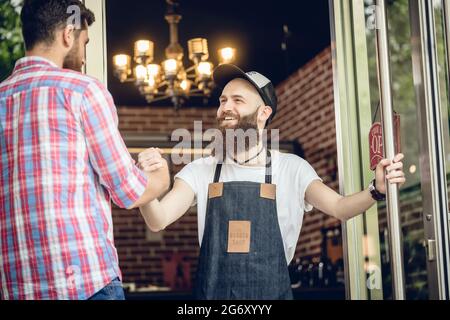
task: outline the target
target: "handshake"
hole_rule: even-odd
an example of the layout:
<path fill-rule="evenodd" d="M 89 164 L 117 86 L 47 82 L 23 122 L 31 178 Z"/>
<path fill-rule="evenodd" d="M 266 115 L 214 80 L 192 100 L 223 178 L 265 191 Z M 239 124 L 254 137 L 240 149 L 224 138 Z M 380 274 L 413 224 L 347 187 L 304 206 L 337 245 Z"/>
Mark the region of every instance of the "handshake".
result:
<path fill-rule="evenodd" d="M 168 169 L 168 165 L 166 160 L 162 156 L 163 151 L 158 148 L 149 148 L 142 152 L 138 156 L 138 167 L 142 170 L 148 174 L 156 171 L 161 169 L 162 170 Z"/>
<path fill-rule="evenodd" d="M 168 165 L 167 161 L 162 157 L 163 150 L 157 148 L 149 148 L 142 152 L 138 156 L 138 162 L 137 164 L 138 168 L 144 171 L 149 181 L 148 190 L 151 199 L 156 199 L 168 190 L 170 186 L 170 177 Z"/>

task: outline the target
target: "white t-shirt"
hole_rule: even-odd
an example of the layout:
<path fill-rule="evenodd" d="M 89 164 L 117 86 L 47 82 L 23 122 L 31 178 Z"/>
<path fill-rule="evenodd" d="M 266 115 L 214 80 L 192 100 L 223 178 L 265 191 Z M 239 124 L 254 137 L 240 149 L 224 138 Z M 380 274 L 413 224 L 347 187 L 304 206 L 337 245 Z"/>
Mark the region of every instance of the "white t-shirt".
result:
<path fill-rule="evenodd" d="M 287 263 L 289 264 L 294 255 L 302 224 L 304 212 L 310 211 L 313 207 L 304 200 L 305 191 L 310 183 L 314 180 L 322 180 L 307 161 L 296 155 L 271 151 L 272 157 L 272 183 L 276 185 L 276 196 L 278 220 L 283 240 Z M 197 204 L 199 245 L 201 245 L 204 230 L 208 192 L 208 185 L 213 182 L 217 161 L 213 156 L 198 159 L 185 166 L 175 177 L 183 180 L 191 187 L 195 194 L 193 205 Z M 247 181 L 265 183 L 265 166 L 250 166 L 240 165 L 228 160 L 222 167 L 219 182 L 242 181 Z"/>

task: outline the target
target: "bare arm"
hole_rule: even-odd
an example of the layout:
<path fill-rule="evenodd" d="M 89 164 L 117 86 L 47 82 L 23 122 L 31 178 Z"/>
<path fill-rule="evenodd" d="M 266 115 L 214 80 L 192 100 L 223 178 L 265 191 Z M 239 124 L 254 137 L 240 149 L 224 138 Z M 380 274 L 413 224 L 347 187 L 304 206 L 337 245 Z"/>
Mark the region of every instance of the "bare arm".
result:
<path fill-rule="evenodd" d="M 339 194 L 318 180 L 311 182 L 305 193 L 305 200 L 319 210 L 340 220 L 345 221 L 354 217 L 364 212 L 372 206 L 376 201 L 372 198 L 368 188 L 360 192 L 345 197 Z M 394 157 L 393 161 L 384 158 L 378 165 L 375 173 L 376 183 L 376 187 L 381 193 L 386 193 L 386 178 L 390 184 L 395 183 L 401 186 L 405 183 L 402 160 L 404 154 L 399 154 Z M 389 173 L 385 174 L 387 170 Z"/>
<path fill-rule="evenodd" d="M 164 229 L 170 224 L 180 218 L 183 214 L 187 212 L 193 201 L 195 196 L 194 192 L 187 183 L 180 179 L 175 179 L 174 185 L 171 191 L 168 192 L 160 202 L 157 198 L 159 195 L 154 197 L 150 202 L 144 202 L 139 204 L 139 208 L 147 226 L 153 231 L 157 232 Z M 149 148 L 139 154 L 139 165 L 147 175 L 157 174 L 162 169 L 166 169 L 168 176 L 168 167 L 167 162 L 162 156 L 162 150 L 157 148 Z M 158 180 L 156 176 L 154 180 Z M 153 196 L 157 193 L 152 193 Z"/>
<path fill-rule="evenodd" d="M 141 213 L 147 225 L 154 233 L 162 230 L 177 220 L 188 211 L 194 199 L 195 195 L 192 189 L 187 183 L 180 179 L 175 179 L 174 185 L 171 191 L 160 201 L 156 199 L 147 204 L 140 207 Z"/>
<path fill-rule="evenodd" d="M 327 186 L 320 181 L 316 180 L 311 183 L 308 187 L 305 194 L 305 200 L 310 204 L 321 211 L 340 220 L 345 221 L 354 217 L 365 211 L 372 206 L 376 202 L 372 198 L 368 189 L 362 191 L 345 197 L 337 193 L 332 189 Z"/>

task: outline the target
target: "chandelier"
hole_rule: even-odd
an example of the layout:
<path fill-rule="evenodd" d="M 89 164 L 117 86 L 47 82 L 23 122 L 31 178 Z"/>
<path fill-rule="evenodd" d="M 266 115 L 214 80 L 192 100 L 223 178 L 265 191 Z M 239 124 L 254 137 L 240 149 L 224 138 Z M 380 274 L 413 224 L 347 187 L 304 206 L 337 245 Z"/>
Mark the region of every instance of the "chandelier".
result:
<path fill-rule="evenodd" d="M 190 97 L 202 97 L 207 100 L 210 96 L 214 86 L 212 75 L 214 66 L 209 60 L 209 55 L 207 39 L 203 38 L 194 38 L 188 41 L 188 52 L 192 65 L 186 68 L 183 64 L 184 51 L 178 40 L 178 24 L 182 18 L 178 10 L 179 2 L 174 0 L 167 0 L 167 13 L 164 18 L 169 23 L 170 35 L 170 43 L 165 51 L 166 60 L 159 64 L 153 63 L 154 55 L 154 43 L 149 40 L 137 40 L 134 45 L 134 67 L 132 67 L 131 56 L 126 54 L 118 54 L 113 57 L 114 73 L 121 83 L 133 81 L 149 104 L 158 101 L 170 99 L 175 109 L 179 109 Z M 218 49 L 219 64 L 234 62 L 236 49 L 229 47 Z"/>

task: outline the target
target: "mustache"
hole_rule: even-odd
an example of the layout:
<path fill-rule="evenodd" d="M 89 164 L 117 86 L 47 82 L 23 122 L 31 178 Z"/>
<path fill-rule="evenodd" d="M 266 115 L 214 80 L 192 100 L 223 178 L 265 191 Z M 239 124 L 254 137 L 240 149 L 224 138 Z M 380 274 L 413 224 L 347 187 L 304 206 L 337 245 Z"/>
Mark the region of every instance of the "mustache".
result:
<path fill-rule="evenodd" d="M 223 112 L 217 119 L 219 123 L 225 120 L 225 118 L 230 117 L 232 117 L 239 121 L 240 121 L 240 115 L 238 113 L 234 113 L 231 111 L 225 111 L 227 112 Z"/>

